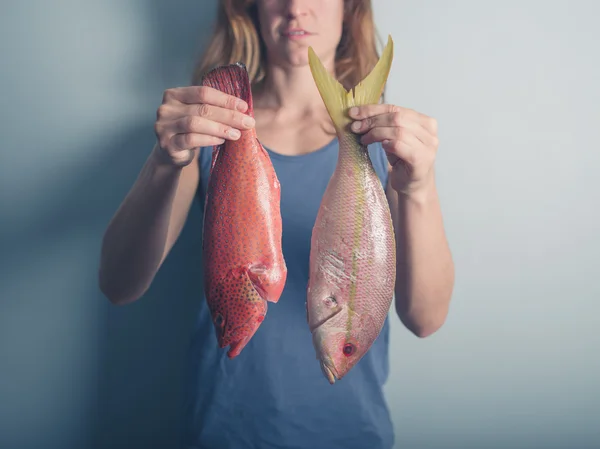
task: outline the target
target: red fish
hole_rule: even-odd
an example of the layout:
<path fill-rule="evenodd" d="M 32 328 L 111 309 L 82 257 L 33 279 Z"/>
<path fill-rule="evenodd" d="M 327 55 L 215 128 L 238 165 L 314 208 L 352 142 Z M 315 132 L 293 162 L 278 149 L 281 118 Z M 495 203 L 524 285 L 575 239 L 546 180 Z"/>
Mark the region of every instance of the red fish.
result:
<path fill-rule="evenodd" d="M 259 328 L 267 312 L 267 302 L 278 302 L 286 282 L 287 270 L 282 251 L 282 223 L 280 211 L 280 185 L 268 154 L 257 138 L 255 129 L 241 131 L 241 137 L 235 141 L 227 140 L 224 144 L 214 147 L 206 197 L 203 230 L 203 253 L 205 292 L 220 348 L 231 346 L 227 354 L 230 359 L 238 356 Z M 253 107 L 250 83 L 246 68 L 242 63 L 214 68 L 203 77 L 202 85 L 211 87 L 244 100 L 249 106 L 247 114 L 253 117 Z"/>

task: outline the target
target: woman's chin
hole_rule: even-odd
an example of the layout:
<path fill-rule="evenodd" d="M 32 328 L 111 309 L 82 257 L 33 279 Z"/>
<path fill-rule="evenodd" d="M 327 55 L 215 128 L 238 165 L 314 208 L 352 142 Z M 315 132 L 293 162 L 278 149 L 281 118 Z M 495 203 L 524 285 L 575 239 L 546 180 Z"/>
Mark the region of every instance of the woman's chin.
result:
<path fill-rule="evenodd" d="M 285 54 L 279 55 L 278 60 L 278 65 L 290 69 L 300 69 L 304 68 L 308 69 L 309 65 L 308 51 L 308 47 L 300 51 L 291 51 Z M 319 56 L 321 60 L 325 63 L 328 58 Z M 316 49 L 315 52 L 319 55 Z"/>
<path fill-rule="evenodd" d="M 281 65 L 290 67 L 295 68 L 303 67 L 308 65 L 308 47 L 300 49 L 287 49 L 280 53 L 278 58 L 281 64 Z"/>

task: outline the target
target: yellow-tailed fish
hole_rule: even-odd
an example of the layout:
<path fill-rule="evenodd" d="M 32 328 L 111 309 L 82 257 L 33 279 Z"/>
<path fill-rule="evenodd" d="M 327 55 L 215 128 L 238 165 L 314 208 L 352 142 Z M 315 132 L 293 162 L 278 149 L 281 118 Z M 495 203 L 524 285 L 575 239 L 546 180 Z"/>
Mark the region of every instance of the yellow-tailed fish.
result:
<path fill-rule="evenodd" d="M 381 58 L 368 76 L 349 92 L 329 74 L 313 50 L 309 47 L 309 62 L 313 77 L 335 127 L 339 142 L 339 154 L 336 168 L 325 191 L 312 233 L 310 256 L 309 279 L 307 291 L 307 318 L 317 356 L 324 374 L 331 384 L 345 376 L 366 353 L 380 333 L 390 308 L 394 292 L 396 269 L 396 245 L 390 210 L 382 184 L 374 169 L 366 147 L 360 143 L 360 137 L 349 130 L 351 121 L 347 113 L 352 106 L 379 103 L 390 70 L 393 54 L 393 42 L 390 36 Z"/>

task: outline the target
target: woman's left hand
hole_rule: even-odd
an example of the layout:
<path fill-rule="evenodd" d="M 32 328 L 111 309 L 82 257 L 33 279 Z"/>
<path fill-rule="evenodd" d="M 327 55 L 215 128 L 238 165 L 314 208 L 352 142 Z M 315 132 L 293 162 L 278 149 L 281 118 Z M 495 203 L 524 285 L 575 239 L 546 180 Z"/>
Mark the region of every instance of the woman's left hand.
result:
<path fill-rule="evenodd" d="M 413 110 L 387 104 L 375 104 L 352 108 L 348 113 L 353 120 L 351 131 L 361 135 L 361 141 L 365 146 L 380 141 L 392 167 L 390 178 L 392 187 L 399 193 L 411 194 L 428 191 L 434 184 L 433 168 L 438 147 L 437 126 L 436 120 Z"/>

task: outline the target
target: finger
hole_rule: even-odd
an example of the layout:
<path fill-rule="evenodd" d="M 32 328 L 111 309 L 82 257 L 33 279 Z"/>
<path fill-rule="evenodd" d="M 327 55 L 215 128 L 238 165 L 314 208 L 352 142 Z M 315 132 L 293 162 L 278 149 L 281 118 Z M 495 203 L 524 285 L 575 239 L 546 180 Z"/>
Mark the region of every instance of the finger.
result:
<path fill-rule="evenodd" d="M 363 134 L 377 127 L 396 127 L 401 128 L 401 132 L 410 132 L 425 145 L 432 146 L 437 146 L 437 137 L 424 127 L 422 123 L 415 121 L 408 115 L 404 115 L 399 112 L 388 114 L 383 114 L 371 117 L 355 122 L 351 125 L 351 130 L 359 134 Z"/>
<path fill-rule="evenodd" d="M 196 116 L 186 116 L 172 122 L 169 126 L 171 131 L 176 134 L 180 133 L 184 134 L 189 133 L 205 134 L 215 137 L 231 140 L 236 140 L 241 136 L 241 132 L 236 128 L 211 120 Z"/>
<path fill-rule="evenodd" d="M 352 108 L 349 112 L 350 117 L 358 121 L 382 115 L 392 114 L 400 118 L 401 121 L 405 122 L 412 121 L 418 123 L 426 130 L 433 135 L 437 134 L 438 128 L 437 120 L 433 118 L 420 113 L 414 110 L 393 105 L 385 104 L 375 104 L 373 105 L 364 105 Z"/>
<path fill-rule="evenodd" d="M 171 146 L 174 150 L 181 151 L 190 150 L 201 147 L 205 147 L 223 144 L 225 140 L 216 136 L 194 133 L 179 133 L 172 136 L 171 141 Z"/>
<path fill-rule="evenodd" d="M 353 122 L 351 126 L 352 131 L 359 133 L 364 133 L 376 127 L 400 127 L 411 130 L 416 133 L 422 133 L 426 130 L 416 121 L 412 120 L 409 115 L 398 112 L 391 113 L 388 113 L 372 116 Z"/>
<path fill-rule="evenodd" d="M 226 126 L 242 130 L 245 129 L 252 129 L 255 125 L 255 119 L 241 112 L 205 104 L 187 105 L 175 105 L 169 103 L 159 106 L 157 113 L 157 122 L 163 129 L 172 122 L 176 122 L 185 124 L 185 121 L 181 122 L 181 118 L 186 120 L 192 117 L 200 117 L 221 123 Z M 178 127 L 179 132 L 201 132 L 198 130 Z"/>
<path fill-rule="evenodd" d="M 416 152 L 423 150 L 424 147 L 421 141 L 412 133 L 402 133 L 402 129 L 395 127 L 377 127 L 362 136 L 361 141 L 364 145 L 369 145 L 376 142 L 381 142 L 385 151 L 393 154 L 409 163 L 413 163 Z"/>
<path fill-rule="evenodd" d="M 402 137 L 401 129 L 394 127 L 376 127 L 364 134 L 360 139 L 361 143 L 364 145 L 369 145 L 378 142 L 382 142 L 385 140 L 400 140 Z"/>
<path fill-rule="evenodd" d="M 208 86 L 190 86 L 170 89 L 165 91 L 163 99 L 163 104 L 174 100 L 186 104 L 202 104 L 204 103 L 229 109 L 245 112 L 248 107 L 247 103 L 238 98 Z"/>
<path fill-rule="evenodd" d="M 382 142 L 382 146 L 386 153 L 401 161 L 406 165 L 412 167 L 416 167 L 420 159 L 427 153 L 422 145 L 414 135 L 408 135 L 401 140 L 385 140 Z"/>
<path fill-rule="evenodd" d="M 426 116 L 422 116 L 420 121 L 422 126 L 427 130 L 434 136 L 436 136 L 438 131 L 438 125 L 437 120 L 431 117 Z"/>
<path fill-rule="evenodd" d="M 180 107 L 176 106 L 172 103 L 164 103 L 159 106 L 156 116 L 157 121 L 167 121 L 172 120 L 178 118 L 182 116 L 181 109 Z"/>
<path fill-rule="evenodd" d="M 255 125 L 255 119 L 244 113 L 237 111 L 207 104 L 202 104 L 200 105 L 187 105 L 182 110 L 186 115 L 193 116 L 197 116 L 220 123 L 224 125 L 238 129 L 252 129 Z"/>
<path fill-rule="evenodd" d="M 349 111 L 349 116 L 354 119 L 360 120 L 369 117 L 377 115 L 393 113 L 399 110 L 404 109 L 397 106 L 386 104 L 371 104 L 367 105 L 364 105 L 352 107 Z"/>

